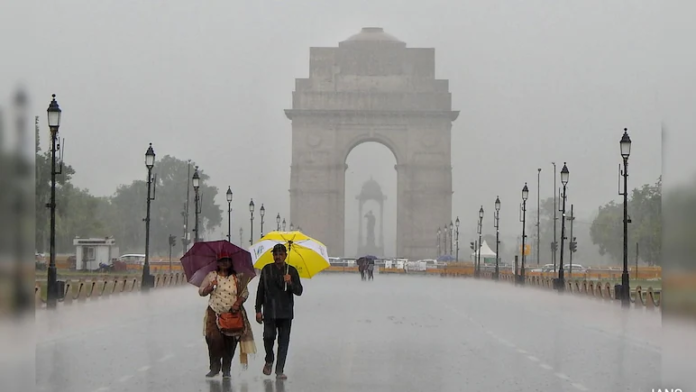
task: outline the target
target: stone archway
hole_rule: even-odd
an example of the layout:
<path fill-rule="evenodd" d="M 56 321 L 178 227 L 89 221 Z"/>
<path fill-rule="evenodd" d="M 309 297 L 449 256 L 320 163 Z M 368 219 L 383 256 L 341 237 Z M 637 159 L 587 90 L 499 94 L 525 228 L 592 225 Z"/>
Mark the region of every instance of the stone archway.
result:
<path fill-rule="evenodd" d="M 332 256 L 344 256 L 345 204 L 345 181 L 346 159 L 353 147 L 366 142 L 378 142 L 389 148 L 397 159 L 397 256 L 412 259 L 433 257 L 437 251 L 431 233 L 444 222 L 451 222 L 452 178 L 451 155 L 451 125 L 460 112 L 451 110 L 451 98 L 447 80 L 435 79 L 434 48 L 407 48 L 406 44 L 386 33 L 380 28 L 364 28 L 361 32 L 331 48 L 310 48 L 310 78 L 297 79 L 293 99 L 293 108 L 284 111 L 292 123 L 292 157 L 290 191 L 290 217 L 292 222 L 303 227 L 305 232 L 323 242 Z"/>

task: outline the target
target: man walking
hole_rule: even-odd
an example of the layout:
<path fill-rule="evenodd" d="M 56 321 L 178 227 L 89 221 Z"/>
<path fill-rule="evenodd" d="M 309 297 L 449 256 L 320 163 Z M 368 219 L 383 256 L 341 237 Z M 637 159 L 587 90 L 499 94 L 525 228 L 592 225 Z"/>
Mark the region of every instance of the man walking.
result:
<path fill-rule="evenodd" d="M 278 348 L 276 368 L 276 378 L 283 380 L 288 378 L 284 373 L 284 368 L 288 351 L 291 326 L 294 315 L 294 295 L 300 296 L 304 291 L 296 268 L 286 263 L 287 251 L 283 244 L 276 244 L 272 250 L 274 262 L 263 267 L 259 281 L 256 299 L 256 321 L 264 326 L 263 337 L 266 356 L 263 371 L 264 375 L 271 375 L 274 358 L 274 346 L 276 335 L 278 336 Z"/>

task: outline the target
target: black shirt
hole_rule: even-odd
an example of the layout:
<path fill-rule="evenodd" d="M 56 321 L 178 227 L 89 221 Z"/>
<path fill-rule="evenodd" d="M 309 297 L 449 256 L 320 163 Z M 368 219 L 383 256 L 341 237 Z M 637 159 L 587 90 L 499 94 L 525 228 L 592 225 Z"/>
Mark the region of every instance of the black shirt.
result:
<path fill-rule="evenodd" d="M 276 266 L 274 262 L 263 267 L 261 271 L 257 292 L 255 310 L 258 313 L 263 311 L 264 318 L 273 319 L 294 319 L 294 295 L 300 296 L 303 292 L 303 288 L 296 268 L 286 263 L 281 267 Z M 287 291 L 283 277 L 287 272 L 291 277 L 291 283 L 287 283 Z"/>

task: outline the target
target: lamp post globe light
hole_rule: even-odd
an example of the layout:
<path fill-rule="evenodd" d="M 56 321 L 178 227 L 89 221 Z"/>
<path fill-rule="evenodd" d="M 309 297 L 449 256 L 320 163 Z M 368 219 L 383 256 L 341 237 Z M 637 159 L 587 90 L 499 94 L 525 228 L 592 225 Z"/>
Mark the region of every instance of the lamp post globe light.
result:
<path fill-rule="evenodd" d="M 621 302 L 623 307 L 630 307 L 630 287 L 628 269 L 628 225 L 629 221 L 627 205 L 628 205 L 628 188 L 627 184 L 628 176 L 628 161 L 631 150 L 631 140 L 628 134 L 627 128 L 625 128 L 624 133 L 620 141 L 620 152 L 623 162 L 623 171 L 620 170 L 620 175 L 623 176 L 623 192 L 618 193 L 623 196 L 623 265 L 621 289 Z"/>
<path fill-rule="evenodd" d="M 255 205 L 252 197 L 249 204 L 250 218 L 250 245 L 253 245 L 253 236 L 254 238 L 253 231 L 253 225 L 254 215 Z"/>
<path fill-rule="evenodd" d="M 476 262 L 475 275 L 476 277 L 480 276 L 481 268 L 481 259 L 482 237 L 482 223 L 484 215 L 484 210 L 482 205 L 479 211 L 479 220 L 477 230 L 479 236 L 478 243 L 476 251 Z"/>
<path fill-rule="evenodd" d="M 558 275 L 557 288 L 560 292 L 565 291 L 564 260 L 564 246 L 566 237 L 565 236 L 566 208 L 566 197 L 567 185 L 569 181 L 569 171 L 565 162 L 560 175 L 562 186 L 561 205 L 562 203 L 561 212 L 561 236 L 560 253 Z"/>
<path fill-rule="evenodd" d="M 200 176 L 198 170 L 198 166 L 196 166 L 192 178 L 192 186 L 194 190 L 194 211 L 195 215 L 194 224 L 194 243 L 200 242 L 199 227 L 199 215 L 201 211 L 200 194 L 199 195 L 200 185 Z"/>
<path fill-rule="evenodd" d="M 529 190 L 526 181 L 522 190 L 522 203 L 521 210 L 522 218 L 521 216 L 522 228 L 522 239 L 521 252 L 522 258 L 519 279 L 519 284 L 524 284 L 525 274 L 526 248 L 525 244 L 526 240 L 526 203 L 528 199 L 529 195 Z"/>
<path fill-rule="evenodd" d="M 286 222 L 285 218 L 283 218 L 282 223 L 282 230 L 285 231 L 286 231 Z"/>
<path fill-rule="evenodd" d="M 279 212 L 276 217 L 277 229 L 277 231 L 280 231 L 280 227 L 281 219 Z"/>
<path fill-rule="evenodd" d="M 260 238 L 263 237 L 264 230 L 263 229 L 264 224 L 265 208 L 262 202 L 262 205 L 259 212 L 260 212 L 261 221 L 260 224 Z"/>
<path fill-rule="evenodd" d="M 499 237 L 499 212 L 501 207 L 501 203 L 499 198 L 497 195 L 494 205 L 495 209 L 494 216 L 494 227 L 496 230 L 496 257 L 495 272 L 494 279 L 497 280 L 499 279 L 499 242 L 500 244 Z"/>
<path fill-rule="evenodd" d="M 456 233 L 456 261 L 459 262 L 459 231 L 460 221 L 458 217 L 457 217 L 455 221 Z"/>
<path fill-rule="evenodd" d="M 56 236 L 56 175 L 60 174 L 56 169 L 56 159 L 57 141 L 61 118 L 62 111 L 53 93 L 52 99 L 47 110 L 48 123 L 51 136 L 51 184 L 50 201 L 47 206 L 50 210 L 50 254 L 49 265 L 47 271 L 47 307 L 51 309 L 56 308 L 58 297 L 56 254 L 55 238 Z"/>
<path fill-rule="evenodd" d="M 291 232 L 294 231 L 294 225 L 291 221 L 290 226 L 290 230 Z"/>
<path fill-rule="evenodd" d="M 228 186 L 228 189 L 226 193 L 226 199 L 228 203 L 228 233 L 227 238 L 228 236 L 228 241 L 231 242 L 231 203 L 233 200 L 233 193 L 231 189 L 231 186 Z"/>

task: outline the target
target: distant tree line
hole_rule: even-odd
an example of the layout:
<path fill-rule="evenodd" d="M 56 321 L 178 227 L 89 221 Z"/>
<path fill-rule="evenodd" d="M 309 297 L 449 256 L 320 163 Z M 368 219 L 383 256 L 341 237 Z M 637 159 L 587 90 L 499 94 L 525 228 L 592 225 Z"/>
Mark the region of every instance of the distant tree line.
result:
<path fill-rule="evenodd" d="M 628 255 L 631 265 L 634 261 L 638 250 L 638 259 L 650 265 L 660 265 L 662 252 L 662 226 L 663 222 L 662 205 L 662 183 L 661 176 L 655 184 L 647 184 L 633 190 L 628 201 L 628 217 L 631 221 L 628 225 Z M 592 242 L 598 246 L 600 254 L 606 254 L 618 262 L 623 260 L 623 204 L 612 201 L 600 207 L 598 213 L 591 226 L 590 231 Z"/>
<path fill-rule="evenodd" d="M 61 174 L 57 176 L 56 199 L 56 248 L 59 253 L 74 253 L 73 239 L 79 236 L 83 238 L 114 236 L 121 252 L 144 252 L 144 242 L 147 183 L 143 180 L 135 180 L 131 184 L 119 186 L 111 197 L 98 197 L 90 194 L 88 190 L 76 187 L 71 182 L 76 170 L 64 162 Z M 157 174 L 156 189 L 156 199 L 151 206 L 151 254 L 167 254 L 169 247 L 168 236 L 172 234 L 177 236 L 177 245 L 180 249 L 189 173 L 189 162 L 169 156 L 165 156 L 156 162 L 153 172 Z M 38 128 L 36 134 L 36 216 L 35 239 L 37 252 L 49 252 L 50 210 L 45 206 L 50 202 L 51 170 L 50 151 L 42 151 L 39 142 Z M 214 202 L 219 190 L 215 187 L 208 185 L 209 176 L 199 169 L 202 200 L 200 223 L 201 237 L 222 223 L 222 208 Z M 193 191 L 190 190 L 189 230 L 193 228 L 195 210 L 193 202 Z"/>

